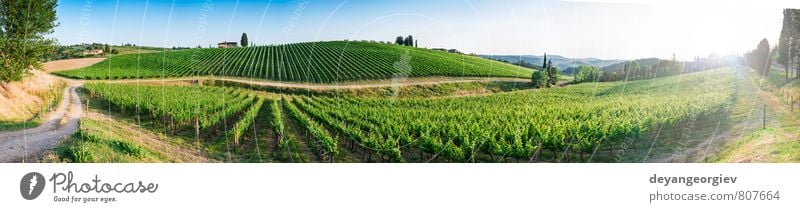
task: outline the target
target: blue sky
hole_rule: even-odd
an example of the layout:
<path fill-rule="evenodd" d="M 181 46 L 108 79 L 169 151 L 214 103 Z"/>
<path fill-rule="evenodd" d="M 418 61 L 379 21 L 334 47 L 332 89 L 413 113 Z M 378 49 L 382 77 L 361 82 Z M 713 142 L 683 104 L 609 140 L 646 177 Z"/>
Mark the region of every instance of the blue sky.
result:
<path fill-rule="evenodd" d="M 124 43 L 151 46 L 207 46 L 222 41 L 238 41 L 242 32 L 247 32 L 250 41 L 259 44 L 273 44 L 325 40 L 378 40 L 391 41 L 398 35 L 414 35 L 421 47 L 438 48 L 456 48 L 462 51 L 483 54 L 541 54 L 545 52 L 572 57 L 591 57 L 611 59 L 625 59 L 649 57 L 669 58 L 674 53 L 684 59 L 716 53 L 741 53 L 755 46 L 762 37 L 774 42 L 780 31 L 782 14 L 781 6 L 753 7 L 749 5 L 689 4 L 680 5 L 641 3 L 576 2 L 524 0 L 405 0 L 401 1 L 385 0 L 242 0 L 238 1 L 200 0 L 68 0 L 59 2 L 58 14 L 60 25 L 52 36 L 64 44 L 89 43 L 93 42 L 119 44 Z"/>

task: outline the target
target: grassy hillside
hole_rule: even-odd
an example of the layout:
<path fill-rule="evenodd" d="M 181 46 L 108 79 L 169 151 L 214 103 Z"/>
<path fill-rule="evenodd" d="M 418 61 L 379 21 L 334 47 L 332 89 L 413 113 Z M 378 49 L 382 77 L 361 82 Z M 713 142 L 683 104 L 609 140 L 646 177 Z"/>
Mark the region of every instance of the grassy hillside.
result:
<path fill-rule="evenodd" d="M 194 49 L 141 54 L 133 54 L 114 56 L 102 62 L 86 68 L 61 72 L 57 74 L 67 77 L 85 79 L 120 79 L 211 75 L 256 78 L 279 81 L 318 83 L 328 83 L 367 80 L 388 79 L 397 77 L 432 76 L 511 77 L 529 78 L 532 70 L 482 58 L 410 47 L 387 44 L 360 42 L 331 41 L 327 42 L 298 43 L 285 45 L 222 49 Z"/>
<path fill-rule="evenodd" d="M 29 76 L 25 77 L 22 81 L 9 83 L 4 86 L 0 86 L 0 131 L 11 130 L 33 127 L 37 126 L 46 119 L 47 114 L 57 107 L 63 97 L 64 89 L 67 85 L 66 83 L 38 70 L 33 70 Z"/>

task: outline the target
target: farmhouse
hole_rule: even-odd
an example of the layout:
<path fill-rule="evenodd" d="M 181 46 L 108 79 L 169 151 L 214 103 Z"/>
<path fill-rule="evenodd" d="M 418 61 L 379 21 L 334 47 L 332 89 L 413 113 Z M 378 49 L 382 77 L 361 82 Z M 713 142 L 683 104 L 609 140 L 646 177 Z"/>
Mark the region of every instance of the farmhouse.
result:
<path fill-rule="evenodd" d="M 238 43 L 236 42 L 220 42 L 222 43 L 218 43 L 218 48 L 233 48 L 238 47 Z"/>
<path fill-rule="evenodd" d="M 96 49 L 92 50 L 83 50 L 81 53 L 81 55 L 85 56 L 88 55 L 95 55 L 104 53 L 105 52 L 101 49 Z"/>

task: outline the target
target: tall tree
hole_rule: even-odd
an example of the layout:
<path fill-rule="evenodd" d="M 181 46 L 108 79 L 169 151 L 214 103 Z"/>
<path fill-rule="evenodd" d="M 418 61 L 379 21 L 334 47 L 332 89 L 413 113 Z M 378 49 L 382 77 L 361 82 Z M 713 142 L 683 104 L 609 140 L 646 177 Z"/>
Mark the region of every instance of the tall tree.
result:
<path fill-rule="evenodd" d="M 242 47 L 248 47 L 249 43 L 248 42 L 248 38 L 246 33 L 243 33 L 240 40 L 240 43 Z"/>
<path fill-rule="evenodd" d="M 552 82 L 554 78 L 552 70 L 552 61 L 548 60 L 546 66 L 546 68 L 544 70 L 547 76 L 548 80 L 548 85 L 552 85 L 555 83 L 552 83 Z"/>
<path fill-rule="evenodd" d="M 53 28 L 58 26 L 56 14 L 57 0 L 29 0 L 25 1 L 11 0 L 2 0 L 0 3 L 0 62 L 0 85 L 4 85 L 5 82 L 21 80 L 31 67 L 41 68 L 41 58 L 55 50 L 55 40 L 46 38 L 44 36 L 53 32 Z"/>
<path fill-rule="evenodd" d="M 414 42 L 413 37 L 412 35 L 408 35 L 404 40 L 404 42 L 403 42 L 405 46 L 413 46 Z"/>
<path fill-rule="evenodd" d="M 790 25 L 789 40 L 788 59 L 788 63 L 795 68 L 795 78 L 800 79 L 800 9 L 789 9 L 789 13 L 791 14 Z"/>
<path fill-rule="evenodd" d="M 782 30 L 780 35 L 778 47 L 778 57 L 777 61 L 784 66 L 786 75 L 786 81 L 788 82 L 790 79 L 791 60 L 792 56 L 790 53 L 790 47 L 797 42 L 797 29 L 793 23 L 795 22 L 795 15 L 798 9 L 784 9 L 783 14 L 784 13 Z"/>
<path fill-rule="evenodd" d="M 766 76 L 769 72 L 770 67 L 771 63 L 770 54 L 770 47 L 768 42 L 766 39 L 762 39 L 755 50 L 749 54 L 747 59 L 749 64 L 751 68 L 755 69 L 760 75 Z"/>
<path fill-rule="evenodd" d="M 550 60 L 548 60 L 547 68 L 549 80 L 549 84 L 553 86 L 557 85 L 559 78 L 560 73 L 560 69 L 557 67 L 553 66 L 552 61 Z"/>
<path fill-rule="evenodd" d="M 546 66 L 545 64 L 545 69 L 544 69 L 546 73 L 549 78 L 552 78 L 551 71 L 552 65 L 552 61 L 547 61 Z"/>
<path fill-rule="evenodd" d="M 545 52 L 543 58 L 542 70 L 546 70 L 547 64 L 547 56 Z"/>
<path fill-rule="evenodd" d="M 400 45 L 404 45 L 404 40 L 403 36 L 397 36 L 395 42 L 395 44 Z"/>

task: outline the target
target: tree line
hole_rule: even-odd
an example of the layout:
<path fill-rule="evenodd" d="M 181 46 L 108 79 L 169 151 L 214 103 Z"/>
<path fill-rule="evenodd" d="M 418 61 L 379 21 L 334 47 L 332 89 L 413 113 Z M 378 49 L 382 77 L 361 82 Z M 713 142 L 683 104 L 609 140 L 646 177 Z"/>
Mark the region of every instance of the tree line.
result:
<path fill-rule="evenodd" d="M 776 46 L 771 47 L 767 39 L 763 39 L 757 44 L 756 48 L 744 55 L 745 63 L 751 68 L 761 75 L 767 77 L 772 69 L 773 62 L 782 65 L 785 73 L 785 79 L 787 83 L 794 79 L 800 79 L 800 10 L 796 9 L 783 9 L 783 20 L 781 33 L 778 42 Z"/>
<path fill-rule="evenodd" d="M 660 60 L 652 65 L 642 65 L 636 60 L 625 62 L 622 70 L 605 72 L 600 77 L 599 81 L 605 82 L 616 81 L 623 81 L 649 79 L 675 75 L 683 73 L 683 64 L 674 58 L 671 60 Z"/>
<path fill-rule="evenodd" d="M 796 9 L 784 9 L 783 14 L 784 14 L 782 28 L 780 36 L 776 50 L 777 50 L 777 62 L 784 66 L 787 82 L 793 78 L 796 79 L 800 78 L 800 10 Z M 765 42 L 767 49 L 763 49 L 761 42 L 757 48 L 754 53 L 758 53 L 758 56 L 764 58 L 764 51 L 769 51 L 769 46 L 765 39 L 761 41 Z M 794 67 L 794 73 L 790 70 Z"/>
<path fill-rule="evenodd" d="M 572 83 L 595 82 L 603 82 L 629 80 L 639 80 L 663 75 L 667 75 L 673 71 L 665 72 L 661 74 L 656 74 L 658 70 L 673 70 L 668 68 L 659 68 L 659 64 L 651 66 L 640 66 L 637 60 L 625 62 L 624 69 L 617 71 L 610 71 L 604 72 L 601 68 L 587 65 L 581 65 L 575 68 L 573 72 L 573 79 Z M 552 65 L 552 61 L 547 59 L 546 53 L 543 58 L 543 63 L 540 70 L 534 70 L 531 77 L 534 88 L 542 88 L 551 87 L 557 85 L 559 77 L 562 74 L 560 69 Z M 675 67 L 665 65 L 663 67 Z"/>
<path fill-rule="evenodd" d="M 418 47 L 418 42 L 415 40 L 414 39 L 412 35 L 409 35 L 405 37 L 401 36 L 397 36 L 395 40 L 395 44 L 399 45 L 408 46 Z"/>

